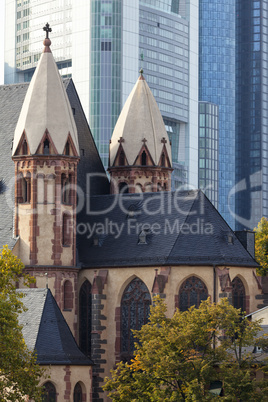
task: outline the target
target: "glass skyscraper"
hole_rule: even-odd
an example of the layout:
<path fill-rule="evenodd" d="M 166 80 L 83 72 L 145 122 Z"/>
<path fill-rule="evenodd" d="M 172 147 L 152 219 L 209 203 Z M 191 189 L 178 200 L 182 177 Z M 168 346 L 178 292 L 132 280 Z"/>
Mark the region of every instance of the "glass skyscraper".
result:
<path fill-rule="evenodd" d="M 75 0 L 6 0 L 6 12 L 5 83 L 11 83 L 30 80 L 39 57 L 43 36 L 42 29 L 47 21 L 52 27 L 52 52 L 63 76 L 72 76 L 102 159 L 106 167 L 108 163 L 109 142 L 115 123 L 124 103 L 138 78 L 140 67 L 144 69 L 144 75 L 157 101 L 172 143 L 173 159 L 177 167 L 175 171 L 190 184 L 197 188 L 198 179 L 198 0 Z"/>
<path fill-rule="evenodd" d="M 234 218 L 232 214 L 235 210 L 235 206 L 234 197 L 229 197 L 229 194 L 235 184 L 235 8 L 236 0 L 199 0 L 199 100 L 213 103 L 219 106 L 219 169 L 218 173 L 219 187 L 219 211 L 229 224 L 234 228 Z"/>
<path fill-rule="evenodd" d="M 237 2 L 236 17 L 236 50 L 237 57 L 236 68 L 236 151 L 236 179 L 237 183 L 235 188 L 236 202 L 236 228 L 240 230 L 245 228 L 254 229 L 262 216 L 268 216 L 268 0 L 241 0 Z"/>

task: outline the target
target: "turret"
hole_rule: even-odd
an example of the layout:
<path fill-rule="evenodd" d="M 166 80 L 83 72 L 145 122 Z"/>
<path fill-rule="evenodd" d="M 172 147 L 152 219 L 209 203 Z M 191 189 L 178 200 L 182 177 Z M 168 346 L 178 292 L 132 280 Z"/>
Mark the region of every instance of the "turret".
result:
<path fill-rule="evenodd" d="M 15 164 L 15 176 L 16 180 L 15 195 L 15 235 L 19 237 L 19 256 L 27 266 L 75 266 L 76 246 L 75 232 L 76 224 L 76 200 L 75 191 L 77 180 L 77 165 L 79 161 L 79 149 L 77 131 L 69 101 L 50 48 L 51 42 L 47 34 L 51 31 L 48 24 L 44 28 L 46 35 L 44 42 L 44 49 L 26 95 L 15 131 L 13 144 L 12 157 Z"/>
<path fill-rule="evenodd" d="M 127 100 L 122 110 L 114 129 L 110 144 L 109 172 L 111 177 L 111 193 L 117 193 L 122 191 L 131 193 L 140 192 L 170 190 L 171 184 L 172 163 L 171 150 L 171 146 L 160 111 L 153 95 L 143 75 L 141 69 L 141 74 Z"/>

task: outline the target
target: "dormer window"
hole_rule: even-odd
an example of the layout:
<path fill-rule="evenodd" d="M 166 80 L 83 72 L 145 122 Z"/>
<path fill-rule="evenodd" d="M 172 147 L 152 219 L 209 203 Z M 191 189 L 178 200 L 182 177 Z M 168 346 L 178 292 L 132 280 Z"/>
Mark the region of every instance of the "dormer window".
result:
<path fill-rule="evenodd" d="M 138 244 L 147 244 L 146 238 L 147 234 L 145 230 L 142 230 L 139 235 Z"/>
<path fill-rule="evenodd" d="M 44 155 L 48 155 L 50 154 L 50 150 L 49 147 L 50 149 L 50 144 L 48 139 L 47 138 L 44 142 Z"/>
<path fill-rule="evenodd" d="M 146 166 L 147 164 L 147 155 L 145 151 L 143 151 L 141 157 L 141 164 L 142 166 Z"/>

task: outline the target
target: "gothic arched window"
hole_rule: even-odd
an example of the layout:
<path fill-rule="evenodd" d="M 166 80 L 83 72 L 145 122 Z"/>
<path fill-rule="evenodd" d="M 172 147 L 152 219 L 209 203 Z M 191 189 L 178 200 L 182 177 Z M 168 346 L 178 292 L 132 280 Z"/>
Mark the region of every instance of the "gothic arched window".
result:
<path fill-rule="evenodd" d="M 89 357 L 91 353 L 91 309 L 92 303 L 91 288 L 91 284 L 86 280 L 81 287 L 79 295 L 79 344 L 82 351 Z"/>
<path fill-rule="evenodd" d="M 208 297 L 208 291 L 206 285 L 198 278 L 194 276 L 191 277 L 184 281 L 180 288 L 179 293 L 179 307 L 180 311 L 186 311 L 189 307 L 194 306 L 198 308 L 202 300 L 206 300 Z"/>
<path fill-rule="evenodd" d="M 46 382 L 43 386 L 42 402 L 55 402 L 57 401 L 56 390 L 55 386 L 50 382 Z"/>
<path fill-rule="evenodd" d="M 129 360 L 133 355 L 134 349 L 134 336 L 131 330 L 140 330 L 143 325 L 147 323 L 149 315 L 150 310 L 151 300 L 150 294 L 146 285 L 138 278 L 134 278 L 126 288 L 123 294 L 121 301 L 121 356 L 122 360 Z"/>
<path fill-rule="evenodd" d="M 235 277 L 232 282 L 232 303 L 234 307 L 238 309 L 241 308 L 242 311 L 245 311 L 245 289 L 243 284 L 240 278 L 236 277 Z"/>
<path fill-rule="evenodd" d="M 75 386 L 74 390 L 73 401 L 76 402 L 82 402 L 82 388 L 80 384 L 78 382 Z"/>

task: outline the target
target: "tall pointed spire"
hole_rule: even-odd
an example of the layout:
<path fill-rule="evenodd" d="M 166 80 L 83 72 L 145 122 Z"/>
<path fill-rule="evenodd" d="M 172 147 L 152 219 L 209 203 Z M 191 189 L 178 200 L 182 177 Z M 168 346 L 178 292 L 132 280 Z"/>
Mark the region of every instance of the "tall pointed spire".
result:
<path fill-rule="evenodd" d="M 47 34 L 52 31 L 48 23 L 43 29 L 46 31 L 46 37 L 44 41 L 44 50 L 30 84 L 25 98 L 15 132 L 14 138 L 12 155 L 15 155 L 17 149 L 23 135 L 26 137 L 30 153 L 32 155 L 36 154 L 38 150 L 45 133 L 47 132 L 55 147 L 56 154 L 63 154 L 68 137 L 71 137 L 75 150 L 76 154 L 79 155 L 79 149 L 77 131 L 71 107 L 56 64 L 50 49 L 51 41 Z"/>

